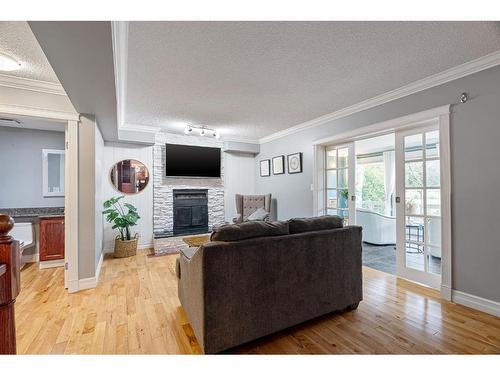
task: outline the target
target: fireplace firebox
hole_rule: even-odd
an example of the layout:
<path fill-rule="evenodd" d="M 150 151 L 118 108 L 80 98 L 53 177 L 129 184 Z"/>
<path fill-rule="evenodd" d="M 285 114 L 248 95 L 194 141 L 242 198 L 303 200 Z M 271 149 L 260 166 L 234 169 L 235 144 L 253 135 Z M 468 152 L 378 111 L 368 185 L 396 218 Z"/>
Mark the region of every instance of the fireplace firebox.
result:
<path fill-rule="evenodd" d="M 189 234 L 208 233 L 208 189 L 173 189 L 173 236 Z"/>

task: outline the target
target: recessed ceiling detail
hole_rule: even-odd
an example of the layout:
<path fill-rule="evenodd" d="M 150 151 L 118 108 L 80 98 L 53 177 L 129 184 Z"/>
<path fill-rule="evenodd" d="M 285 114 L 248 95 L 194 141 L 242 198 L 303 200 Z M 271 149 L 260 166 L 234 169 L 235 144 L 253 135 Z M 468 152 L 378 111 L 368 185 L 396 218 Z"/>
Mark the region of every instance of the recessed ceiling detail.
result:
<path fill-rule="evenodd" d="M 360 102 L 496 51 L 500 50 L 500 25 L 494 22 L 129 22 L 128 27 L 128 44 L 126 78 L 126 91 L 123 117 L 123 123 L 156 128 L 181 134 L 187 125 L 202 124 L 214 129 L 223 137 L 261 138 Z"/>

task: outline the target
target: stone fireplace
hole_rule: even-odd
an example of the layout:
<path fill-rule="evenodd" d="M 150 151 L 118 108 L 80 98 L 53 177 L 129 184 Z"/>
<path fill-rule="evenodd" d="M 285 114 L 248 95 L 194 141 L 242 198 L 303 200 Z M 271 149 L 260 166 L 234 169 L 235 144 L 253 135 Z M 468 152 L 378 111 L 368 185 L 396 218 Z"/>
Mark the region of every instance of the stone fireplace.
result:
<path fill-rule="evenodd" d="M 199 233 L 209 233 L 215 225 L 223 225 L 225 221 L 224 198 L 224 158 L 221 159 L 221 178 L 176 178 L 166 177 L 166 143 L 171 143 L 222 148 L 222 141 L 200 137 L 157 133 L 153 150 L 153 230 L 155 239 Z M 155 245 L 155 252 L 160 252 Z M 191 221 L 188 226 L 189 216 Z"/>
<path fill-rule="evenodd" d="M 173 189 L 173 236 L 181 235 L 204 233 L 208 232 L 208 189 Z"/>

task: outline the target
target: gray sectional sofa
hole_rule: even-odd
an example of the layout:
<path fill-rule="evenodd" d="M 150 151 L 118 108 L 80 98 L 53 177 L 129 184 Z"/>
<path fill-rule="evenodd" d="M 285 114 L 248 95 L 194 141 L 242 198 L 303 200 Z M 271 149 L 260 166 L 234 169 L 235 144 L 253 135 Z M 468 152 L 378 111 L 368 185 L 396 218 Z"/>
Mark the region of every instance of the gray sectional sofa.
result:
<path fill-rule="evenodd" d="M 362 236 L 361 227 L 355 226 L 342 227 L 342 220 L 334 215 L 308 219 L 293 219 L 286 222 L 250 222 L 234 225 L 228 225 L 215 229 L 211 236 L 211 242 L 200 247 L 183 250 L 177 260 L 178 291 L 180 300 L 199 343 L 206 353 L 216 353 L 334 311 L 356 308 L 362 299 Z"/>

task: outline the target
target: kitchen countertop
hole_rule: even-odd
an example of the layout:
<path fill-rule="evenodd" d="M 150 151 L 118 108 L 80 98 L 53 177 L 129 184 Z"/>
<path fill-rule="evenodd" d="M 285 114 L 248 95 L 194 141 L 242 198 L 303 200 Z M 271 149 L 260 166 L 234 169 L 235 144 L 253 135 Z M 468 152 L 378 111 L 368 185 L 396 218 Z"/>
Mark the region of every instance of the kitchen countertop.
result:
<path fill-rule="evenodd" d="M 0 213 L 4 213 L 9 215 L 14 218 L 15 221 L 20 222 L 32 222 L 42 218 L 59 217 L 64 216 L 64 207 L 37 207 L 35 208 L 0 208 Z"/>

